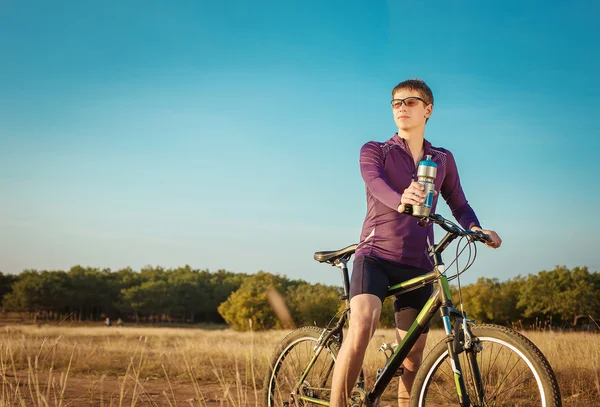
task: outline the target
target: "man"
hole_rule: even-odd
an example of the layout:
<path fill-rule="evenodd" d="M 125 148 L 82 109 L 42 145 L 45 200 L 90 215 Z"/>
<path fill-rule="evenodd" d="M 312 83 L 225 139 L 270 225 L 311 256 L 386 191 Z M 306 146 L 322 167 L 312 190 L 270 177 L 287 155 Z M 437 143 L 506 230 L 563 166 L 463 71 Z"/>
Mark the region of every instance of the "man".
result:
<path fill-rule="evenodd" d="M 433 94 L 424 81 L 417 79 L 401 82 L 392 91 L 392 111 L 398 131 L 392 138 L 382 143 L 369 141 L 362 148 L 360 154 L 360 170 L 366 185 L 367 203 L 367 212 L 355 257 L 350 287 L 350 300 L 351 316 L 348 331 L 337 358 L 333 377 L 330 407 L 346 407 L 349 394 L 359 375 L 367 346 L 377 326 L 388 287 L 433 270 L 433 265 L 427 253 L 427 241 L 433 243 L 433 228 L 418 225 L 418 219 L 403 213 L 407 205 L 422 205 L 425 199 L 424 188 L 415 181 L 418 164 L 426 155 L 431 155 L 438 168 L 435 183 L 436 195 L 433 200 L 432 214 L 435 210 L 440 191 L 458 222 L 466 229 L 481 230 L 493 240 L 487 246 L 495 248 L 501 246 L 501 239 L 494 231 L 482 229 L 475 213 L 468 203 L 462 190 L 454 158 L 450 151 L 432 146 L 424 137 L 425 126 L 433 111 Z M 394 303 L 397 339 L 399 343 L 433 291 L 429 285 L 418 290 L 399 296 Z M 410 391 L 416 372 L 421 364 L 427 333 L 427 329 L 421 336 L 403 363 L 404 371 L 399 384 L 398 403 L 400 407 L 408 406 Z"/>

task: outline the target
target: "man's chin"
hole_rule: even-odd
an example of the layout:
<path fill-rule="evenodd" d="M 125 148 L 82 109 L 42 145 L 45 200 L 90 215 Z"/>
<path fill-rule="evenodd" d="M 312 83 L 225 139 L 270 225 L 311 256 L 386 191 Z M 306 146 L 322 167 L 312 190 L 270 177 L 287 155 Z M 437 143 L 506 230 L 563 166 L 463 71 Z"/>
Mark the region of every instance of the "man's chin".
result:
<path fill-rule="evenodd" d="M 420 127 L 421 127 L 419 123 L 400 123 L 396 125 L 398 126 L 399 131 L 403 131 L 408 132 L 418 129 Z M 423 123 L 423 128 L 425 124 L 426 123 Z"/>

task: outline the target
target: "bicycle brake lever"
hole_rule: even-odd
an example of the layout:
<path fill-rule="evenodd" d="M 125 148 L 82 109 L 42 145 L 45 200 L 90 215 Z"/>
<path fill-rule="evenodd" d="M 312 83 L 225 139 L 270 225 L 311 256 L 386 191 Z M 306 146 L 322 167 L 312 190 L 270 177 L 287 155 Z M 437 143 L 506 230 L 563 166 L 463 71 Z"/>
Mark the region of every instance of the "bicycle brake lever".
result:
<path fill-rule="evenodd" d="M 483 243 L 491 243 L 491 240 L 489 236 L 479 230 L 469 230 L 464 232 L 466 232 L 466 234 L 467 238 L 472 242 L 479 241 Z"/>
<path fill-rule="evenodd" d="M 475 232 L 481 239 L 482 243 L 491 243 L 492 241 L 492 239 L 486 234 L 479 230 L 475 231 Z"/>

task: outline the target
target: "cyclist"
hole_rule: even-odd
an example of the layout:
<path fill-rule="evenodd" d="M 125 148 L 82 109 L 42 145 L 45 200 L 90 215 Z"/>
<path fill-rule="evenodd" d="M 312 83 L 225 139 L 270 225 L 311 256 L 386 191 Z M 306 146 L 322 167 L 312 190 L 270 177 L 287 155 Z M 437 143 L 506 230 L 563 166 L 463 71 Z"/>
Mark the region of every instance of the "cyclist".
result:
<path fill-rule="evenodd" d="M 502 241 L 495 231 L 483 230 L 461 187 L 454 157 L 448 150 L 432 146 L 424 137 L 425 126 L 433 111 L 433 94 L 425 82 L 418 79 L 401 82 L 392 91 L 392 112 L 398 131 L 392 138 L 382 143 L 373 141 L 366 143 L 360 151 L 360 171 L 366 185 L 367 211 L 355 256 L 350 286 L 350 300 L 351 316 L 348 330 L 336 361 L 332 385 L 330 407 L 347 407 L 348 397 L 359 375 L 367 346 L 377 326 L 388 287 L 433 270 L 433 265 L 427 253 L 427 241 L 433 243 L 433 228 L 418 225 L 418 219 L 404 213 L 408 205 L 422 205 L 425 199 L 423 187 L 415 181 L 418 163 L 428 154 L 437 165 L 437 175 L 435 181 L 436 195 L 433 200 L 432 214 L 435 210 L 439 191 L 451 209 L 453 215 L 463 228 L 482 231 L 491 237 L 488 247 L 499 248 Z M 432 292 L 432 285 L 396 297 L 394 304 L 397 339 L 399 343 Z M 410 391 L 416 372 L 421 364 L 427 333 L 427 329 L 403 363 L 404 372 L 399 383 L 398 406 L 408 406 Z"/>

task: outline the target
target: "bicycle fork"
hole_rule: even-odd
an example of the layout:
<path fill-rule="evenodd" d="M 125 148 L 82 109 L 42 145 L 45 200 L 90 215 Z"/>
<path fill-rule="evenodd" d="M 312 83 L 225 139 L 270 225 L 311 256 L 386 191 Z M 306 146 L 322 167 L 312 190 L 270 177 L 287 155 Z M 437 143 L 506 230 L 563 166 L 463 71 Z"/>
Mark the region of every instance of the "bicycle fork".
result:
<path fill-rule="evenodd" d="M 453 330 L 450 321 L 450 313 L 457 313 L 460 311 L 447 307 L 442 307 L 441 310 L 444 327 L 446 334 L 446 340 L 448 348 L 448 353 L 458 396 L 461 407 L 468 407 L 472 405 L 468 394 L 466 390 L 465 381 L 462 368 L 459 359 L 459 354 L 465 352 L 470 375 L 472 379 L 476 406 L 483 406 L 485 398 L 479 367 L 477 361 L 477 354 L 481 349 L 481 345 L 477 339 L 473 340 L 467 321 L 468 321 L 464 315 L 455 321 L 455 325 Z"/>
<path fill-rule="evenodd" d="M 465 384 L 459 359 L 459 354 L 466 350 L 467 354 L 467 359 L 470 366 L 471 376 L 475 381 L 475 394 L 477 398 L 477 405 L 482 406 L 484 397 L 479 370 L 476 359 L 476 354 L 479 344 L 473 344 L 472 339 L 468 325 L 466 315 L 454 308 L 451 298 L 451 291 L 445 273 L 445 267 L 442 261 L 438 248 L 447 246 L 452 239 L 447 236 L 437 245 L 430 245 L 429 252 L 433 259 L 435 270 L 439 273 L 440 277 L 438 281 L 442 303 L 440 310 L 445 332 L 449 358 L 459 401 L 461 407 L 471 407 L 471 402 Z M 458 322 L 453 331 L 450 319 L 451 314 L 456 317 Z M 462 322 L 463 343 L 460 343 L 461 323 Z"/>
<path fill-rule="evenodd" d="M 442 319 L 446 335 L 446 340 L 448 348 L 448 353 L 457 393 L 461 407 L 470 407 L 470 401 L 465 386 L 459 359 L 458 354 L 454 348 L 455 338 L 450 321 L 450 317 L 448 307 L 442 306 L 441 309 Z"/>

